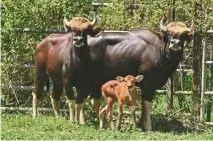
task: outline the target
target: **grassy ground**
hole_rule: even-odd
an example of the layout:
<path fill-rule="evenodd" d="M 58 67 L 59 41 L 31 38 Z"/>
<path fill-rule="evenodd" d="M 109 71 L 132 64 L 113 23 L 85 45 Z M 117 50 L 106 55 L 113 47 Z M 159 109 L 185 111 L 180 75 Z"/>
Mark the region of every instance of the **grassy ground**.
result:
<path fill-rule="evenodd" d="M 165 139 L 176 140 L 176 139 L 180 140 L 184 139 L 185 140 L 189 139 L 194 140 L 213 140 L 213 128 L 206 128 L 202 130 L 196 131 L 185 130 L 185 128 L 180 128 L 180 130 L 175 130 L 172 127 L 169 131 L 164 130 L 164 131 L 160 130 L 160 127 L 152 132 L 144 132 L 139 129 L 133 130 L 131 128 L 125 127 L 120 131 L 114 131 L 108 130 L 100 131 L 98 128 L 98 120 L 89 120 L 86 125 L 81 126 L 71 123 L 66 119 L 56 119 L 51 115 L 40 115 L 37 119 L 33 120 L 31 114 L 27 113 L 23 114 L 23 113 L 11 113 L 1 112 L 1 129 L 2 127 L 1 138 L 3 140 L 84 140 L 93 140 L 97 139 L 102 140 L 167 140 Z M 154 122 L 154 126 L 158 125 L 156 123 L 161 123 L 166 126 L 170 126 L 171 122 L 160 121 L 163 119 L 158 117 L 158 120 L 154 120 L 157 118 L 153 118 Z"/>

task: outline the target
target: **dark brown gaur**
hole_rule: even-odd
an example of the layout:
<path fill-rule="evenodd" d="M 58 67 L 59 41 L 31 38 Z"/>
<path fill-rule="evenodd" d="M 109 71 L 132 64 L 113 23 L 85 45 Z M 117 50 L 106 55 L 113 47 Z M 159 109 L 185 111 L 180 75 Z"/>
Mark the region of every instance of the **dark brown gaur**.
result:
<path fill-rule="evenodd" d="M 101 96 L 101 86 L 108 81 L 113 79 L 117 76 L 125 76 L 129 74 L 135 76 L 140 75 L 144 75 L 144 79 L 138 85 L 142 91 L 142 108 L 141 121 L 145 130 L 152 130 L 151 121 L 152 100 L 154 99 L 156 89 L 160 89 L 166 82 L 169 77 L 174 73 L 179 63 L 182 59 L 184 46 L 193 38 L 193 30 L 189 28 L 183 23 L 169 24 L 165 27 L 162 19 L 160 25 L 161 29 L 161 33 L 160 33 L 145 29 L 135 30 L 137 31 L 115 32 L 116 31 L 108 32 L 104 31 L 97 37 L 92 37 L 88 38 L 88 45 L 90 48 L 91 57 L 92 61 L 92 78 L 91 97 L 95 102 L 98 105 L 98 100 Z M 94 106 L 96 110 L 98 106 Z"/>

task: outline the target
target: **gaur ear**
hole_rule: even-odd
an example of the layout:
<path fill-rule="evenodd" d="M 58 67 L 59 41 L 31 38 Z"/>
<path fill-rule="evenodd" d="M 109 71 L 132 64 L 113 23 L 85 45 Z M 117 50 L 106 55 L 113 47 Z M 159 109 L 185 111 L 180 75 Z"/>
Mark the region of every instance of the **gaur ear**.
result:
<path fill-rule="evenodd" d="M 137 75 L 139 76 L 135 77 L 135 81 L 137 82 L 141 82 L 144 77 L 143 75 Z"/>
<path fill-rule="evenodd" d="M 193 41 L 194 36 L 195 35 L 191 32 L 187 34 L 188 36 L 188 41 L 189 43 L 192 39 Z"/>
<path fill-rule="evenodd" d="M 184 46 L 188 46 L 191 41 L 193 40 L 194 36 L 192 32 L 187 32 L 185 35 L 187 36 L 185 37 L 186 43 L 184 45 Z"/>
<path fill-rule="evenodd" d="M 116 79 L 117 80 L 120 82 L 124 80 L 125 79 L 121 76 L 117 76 Z"/>

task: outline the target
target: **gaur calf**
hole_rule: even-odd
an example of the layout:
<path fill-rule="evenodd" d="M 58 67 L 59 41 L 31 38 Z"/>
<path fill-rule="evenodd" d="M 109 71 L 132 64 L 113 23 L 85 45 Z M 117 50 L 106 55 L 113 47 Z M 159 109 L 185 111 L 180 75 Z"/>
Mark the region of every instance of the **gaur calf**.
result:
<path fill-rule="evenodd" d="M 126 105 L 130 108 L 132 119 L 134 129 L 136 125 L 136 118 L 135 114 L 136 104 L 138 97 L 138 95 L 137 90 L 135 86 L 135 82 L 141 82 L 144 76 L 143 75 L 139 75 L 136 77 L 135 77 L 131 75 L 127 75 L 125 78 L 118 76 L 117 75 L 116 80 L 111 80 L 104 84 L 101 88 L 102 94 L 106 102 L 106 105 L 102 108 L 100 108 L 99 116 L 100 122 L 100 129 L 102 129 L 104 124 L 104 116 L 106 112 L 107 114 L 107 119 L 109 120 L 111 129 L 114 129 L 114 125 L 112 117 L 113 105 L 117 100 L 118 103 L 118 122 L 117 127 L 118 131 L 121 127 L 121 123 L 123 114 L 123 105 Z"/>

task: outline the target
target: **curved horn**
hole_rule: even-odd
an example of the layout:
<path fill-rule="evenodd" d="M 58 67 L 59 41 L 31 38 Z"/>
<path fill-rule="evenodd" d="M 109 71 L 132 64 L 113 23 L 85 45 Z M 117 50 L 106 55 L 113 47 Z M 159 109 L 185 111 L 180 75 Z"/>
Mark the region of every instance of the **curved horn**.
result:
<path fill-rule="evenodd" d="M 190 31 L 193 35 L 195 28 L 195 24 L 193 18 L 191 21 Z"/>
<path fill-rule="evenodd" d="M 94 18 L 92 22 L 90 22 L 90 24 L 93 28 L 97 22 L 97 13 L 98 12 L 94 11 Z"/>
<path fill-rule="evenodd" d="M 66 32 L 67 30 L 68 32 L 68 28 L 71 28 L 69 24 L 69 22 L 66 17 L 66 15 L 65 15 L 63 20 L 63 24 Z"/>
<path fill-rule="evenodd" d="M 165 33 L 167 31 L 167 27 L 164 25 L 162 25 L 166 22 L 167 18 L 165 16 L 161 19 L 160 24 L 160 30 L 164 31 Z"/>

